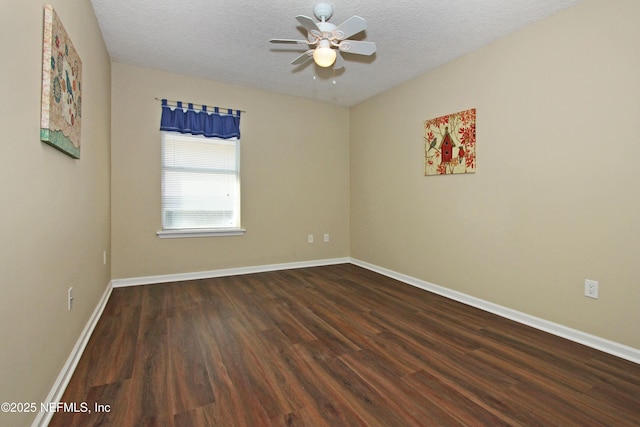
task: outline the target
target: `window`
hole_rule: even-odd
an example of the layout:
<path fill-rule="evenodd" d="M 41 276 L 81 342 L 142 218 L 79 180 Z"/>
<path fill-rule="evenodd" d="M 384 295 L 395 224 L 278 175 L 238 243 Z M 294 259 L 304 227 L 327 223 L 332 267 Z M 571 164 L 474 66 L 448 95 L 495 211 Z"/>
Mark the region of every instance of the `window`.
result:
<path fill-rule="evenodd" d="M 240 140 L 236 138 L 227 139 L 211 138 L 195 135 L 162 131 L 162 231 L 158 232 L 159 237 L 179 237 L 211 235 L 228 235 L 243 234 L 244 230 L 240 229 L 240 178 L 239 174 L 240 156 Z"/>

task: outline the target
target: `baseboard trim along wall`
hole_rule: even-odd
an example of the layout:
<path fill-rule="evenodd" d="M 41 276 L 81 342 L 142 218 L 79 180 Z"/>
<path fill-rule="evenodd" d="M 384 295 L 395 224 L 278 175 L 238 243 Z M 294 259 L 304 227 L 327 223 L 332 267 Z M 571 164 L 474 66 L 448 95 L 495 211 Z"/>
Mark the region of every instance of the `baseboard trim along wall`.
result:
<path fill-rule="evenodd" d="M 468 295 L 406 275 L 356 259 L 351 259 L 350 263 L 364 268 L 419 288 L 474 307 L 520 323 L 587 346 L 624 359 L 640 364 L 640 349 L 634 348 L 552 322 Z"/>
<path fill-rule="evenodd" d="M 46 402 L 60 402 L 68 384 L 74 372 L 95 327 L 97 324 L 108 301 L 112 291 L 111 283 L 109 283 L 78 339 L 67 360 L 52 387 L 45 401 Z M 51 411 L 40 411 L 32 423 L 32 427 L 43 427 L 48 426 L 55 412 Z"/>
<path fill-rule="evenodd" d="M 312 267 L 348 263 L 350 262 L 349 257 L 296 262 L 253 266 L 214 270 L 189 273 L 183 273 L 163 275 L 138 277 L 121 279 L 114 279 L 111 283 L 114 288 L 132 286 L 173 282 L 239 275 L 281 270 Z"/>

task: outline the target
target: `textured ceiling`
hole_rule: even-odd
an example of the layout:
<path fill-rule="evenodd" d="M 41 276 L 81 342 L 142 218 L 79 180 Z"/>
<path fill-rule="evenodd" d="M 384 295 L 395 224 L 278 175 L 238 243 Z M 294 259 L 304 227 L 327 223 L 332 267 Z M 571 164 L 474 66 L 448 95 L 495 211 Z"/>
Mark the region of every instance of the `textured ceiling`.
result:
<path fill-rule="evenodd" d="M 253 0 L 91 0 L 112 61 L 195 76 L 223 82 L 347 106 L 351 106 L 526 26 L 575 4 L 581 0 L 339 0 L 329 1 L 335 10 L 329 22 L 338 25 L 353 15 L 361 16 L 367 21 L 367 30 L 353 37 L 358 40 L 372 41 L 377 44 L 377 52 L 370 57 L 344 54 L 345 68 L 336 71 L 318 68 L 310 61 L 297 67 L 289 63 L 305 50 L 304 46 L 272 44 L 267 41 L 272 38 L 303 38 L 306 33 L 295 19 L 296 14 L 313 17 L 314 1 L 286 0 L 259 1 Z"/>

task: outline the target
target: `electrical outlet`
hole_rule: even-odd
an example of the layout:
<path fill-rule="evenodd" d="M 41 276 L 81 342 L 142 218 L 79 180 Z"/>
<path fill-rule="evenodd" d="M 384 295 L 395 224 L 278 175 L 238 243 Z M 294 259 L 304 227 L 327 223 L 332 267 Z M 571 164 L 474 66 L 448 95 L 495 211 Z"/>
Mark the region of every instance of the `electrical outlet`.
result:
<path fill-rule="evenodd" d="M 107 263 L 107 254 L 106 250 L 104 251 L 103 252 L 103 265 L 106 265 Z"/>
<path fill-rule="evenodd" d="M 313 234 L 309 234 L 308 237 L 308 243 L 314 243 L 314 238 Z"/>
<path fill-rule="evenodd" d="M 72 308 L 73 306 L 73 298 L 74 300 L 73 293 L 73 287 L 70 287 L 68 290 L 68 296 L 67 294 L 68 300 L 68 308 L 69 312 Z"/>
<path fill-rule="evenodd" d="M 330 237 L 328 233 L 325 233 L 323 237 L 324 242 L 326 243 L 330 241 Z"/>
<path fill-rule="evenodd" d="M 598 294 L 599 288 L 598 290 L 599 285 L 598 281 L 591 280 L 587 279 L 585 279 L 584 291 L 584 295 L 587 297 L 591 298 L 598 299 Z"/>

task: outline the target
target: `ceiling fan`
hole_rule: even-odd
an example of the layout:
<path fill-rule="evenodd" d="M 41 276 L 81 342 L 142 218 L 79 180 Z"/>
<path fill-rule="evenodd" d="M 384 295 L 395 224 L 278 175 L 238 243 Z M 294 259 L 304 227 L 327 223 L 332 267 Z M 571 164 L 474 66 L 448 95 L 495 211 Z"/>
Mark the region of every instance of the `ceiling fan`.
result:
<path fill-rule="evenodd" d="M 291 62 L 295 65 L 301 64 L 312 58 L 318 66 L 323 67 L 344 68 L 344 62 L 340 52 L 362 55 L 371 55 L 377 50 L 374 42 L 347 40 L 352 36 L 366 30 L 366 21 L 358 16 L 352 16 L 339 26 L 326 22 L 333 14 L 333 7 L 326 3 L 319 3 L 314 6 L 314 14 L 320 22 L 315 22 L 312 18 L 302 15 L 296 16 L 297 21 L 308 31 L 307 40 L 279 39 L 270 39 L 270 43 L 289 43 L 307 45 L 311 48 Z"/>

